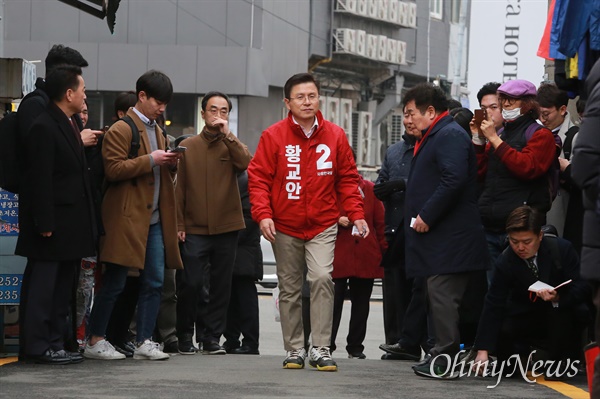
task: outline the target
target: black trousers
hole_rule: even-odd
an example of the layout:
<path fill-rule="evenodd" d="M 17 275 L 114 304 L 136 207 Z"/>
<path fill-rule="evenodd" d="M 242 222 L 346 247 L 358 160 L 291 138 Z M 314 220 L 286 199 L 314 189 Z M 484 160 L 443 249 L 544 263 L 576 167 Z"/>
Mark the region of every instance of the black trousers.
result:
<path fill-rule="evenodd" d="M 384 328 L 386 343 L 391 344 L 397 343 L 400 339 L 404 325 L 406 309 L 410 303 L 412 280 L 407 280 L 402 267 L 400 265 L 393 267 L 384 268 L 384 277 L 382 285 L 383 297 L 383 306 Z"/>
<path fill-rule="evenodd" d="M 22 353 L 31 356 L 37 356 L 43 354 L 47 349 L 60 350 L 64 349 L 64 337 L 70 326 L 68 319 L 75 278 L 80 263 L 80 259 L 68 261 L 43 261 L 28 259 L 23 279 L 23 286 L 22 297 L 25 301 L 25 305 L 22 310 L 21 326 L 22 344 Z"/>
<path fill-rule="evenodd" d="M 365 279 L 353 277 L 334 279 L 334 304 L 333 321 L 330 350 L 334 351 L 337 348 L 335 342 L 339 328 L 342 314 L 343 305 L 347 293 L 351 302 L 351 312 L 348 336 L 346 349 L 349 354 L 362 353 L 364 350 L 363 342 L 366 336 L 367 324 L 370 306 L 370 298 L 373 287 L 374 279 Z"/>
<path fill-rule="evenodd" d="M 227 325 L 224 335 L 226 339 L 225 345 L 229 348 L 235 348 L 240 346 L 240 335 L 244 335 L 241 344 L 257 350 L 259 346 L 259 314 L 258 295 L 254 277 L 238 276 L 234 276 L 232 280 L 231 296 L 227 314 Z"/>
<path fill-rule="evenodd" d="M 504 320 L 498 340 L 496 353 L 499 360 L 505 360 L 516 353 L 527 357 L 532 349 L 542 349 L 548 352 L 548 356 L 550 360 L 578 359 L 579 352 L 581 348 L 581 338 L 583 330 L 587 322 L 587 309 L 583 304 L 578 307 L 572 308 L 554 308 L 548 306 L 533 312 L 522 313 L 517 315 L 507 315 Z"/>
<path fill-rule="evenodd" d="M 227 314 L 231 293 L 232 275 L 237 246 L 238 231 L 216 235 L 204 235 L 186 234 L 186 240 L 181 247 L 181 252 L 184 268 L 179 274 L 177 292 L 177 334 L 181 340 L 188 340 L 192 338 L 194 322 L 200 320 L 196 328 L 196 338 L 198 342 L 219 342 L 221 335 L 225 332 L 227 320 Z M 201 306 L 198 306 L 200 300 Z"/>
<path fill-rule="evenodd" d="M 134 277 L 128 276 L 123 290 L 117 298 L 106 330 L 106 337 L 108 341 L 117 344 L 121 344 L 130 341 L 133 337 L 129 329 L 136 310 L 140 288 L 139 277 Z"/>

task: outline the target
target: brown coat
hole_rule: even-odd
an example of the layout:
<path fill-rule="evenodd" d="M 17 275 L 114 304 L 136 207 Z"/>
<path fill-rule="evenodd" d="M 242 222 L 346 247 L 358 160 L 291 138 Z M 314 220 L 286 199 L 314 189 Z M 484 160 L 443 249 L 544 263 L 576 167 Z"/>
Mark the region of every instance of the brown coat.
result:
<path fill-rule="evenodd" d="M 101 261 L 143 270 L 145 262 L 146 245 L 152 210 L 154 187 L 154 176 L 152 170 L 150 156 L 150 144 L 147 137 L 145 126 L 132 109 L 126 114 L 133 119 L 140 133 L 140 149 L 136 158 L 128 159 L 132 135 L 131 130 L 125 121 L 117 121 L 105 135 L 102 147 L 102 155 L 108 188 L 102 201 L 102 217 L 106 234 L 100 241 L 100 255 Z M 178 246 L 174 179 L 176 174 L 166 166 L 162 166 L 160 172 L 159 210 L 165 250 L 166 266 L 172 269 L 179 269 L 183 268 Z M 158 126 L 156 137 L 159 149 L 166 149 L 165 140 Z"/>
<path fill-rule="evenodd" d="M 246 146 L 242 143 L 231 132 L 226 136 L 219 135 L 213 137 L 204 131 L 199 135 L 184 140 L 179 144 L 188 148 L 183 159 L 180 163 L 176 193 L 178 202 L 177 207 L 178 229 L 189 234 L 208 235 L 221 234 L 244 229 L 245 227 L 239 190 L 237 180 L 237 173 L 244 171 L 252 158 Z"/>

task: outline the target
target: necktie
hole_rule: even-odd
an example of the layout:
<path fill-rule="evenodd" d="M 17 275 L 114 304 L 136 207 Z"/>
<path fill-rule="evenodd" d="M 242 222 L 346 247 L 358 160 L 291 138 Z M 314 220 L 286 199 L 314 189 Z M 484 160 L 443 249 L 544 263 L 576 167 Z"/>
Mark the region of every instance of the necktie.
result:
<path fill-rule="evenodd" d="M 534 262 L 535 256 L 528 259 L 526 259 L 526 262 L 528 267 L 536 278 L 539 278 L 539 274 L 538 269 L 535 263 Z"/>

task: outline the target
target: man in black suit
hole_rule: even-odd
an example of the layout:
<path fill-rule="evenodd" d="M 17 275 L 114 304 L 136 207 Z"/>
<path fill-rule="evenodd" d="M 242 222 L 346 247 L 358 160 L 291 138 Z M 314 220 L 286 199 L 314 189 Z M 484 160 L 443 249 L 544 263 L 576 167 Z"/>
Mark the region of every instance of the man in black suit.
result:
<path fill-rule="evenodd" d="M 495 351 L 500 361 L 505 360 L 514 354 L 529 356 L 531 346 L 546 349 L 549 353 L 549 360 L 576 360 L 571 356 L 576 355 L 580 342 L 579 338 L 588 315 L 584 302 L 591 294 L 590 287 L 580 277 L 580 263 L 576 252 L 569 242 L 560 238 L 544 236 L 541 229 L 544 215 L 529 206 L 521 206 L 512 211 L 507 220 L 506 225 L 510 246 L 500 256 L 486 297 L 474 347 L 477 351 L 476 363 L 488 361 L 488 352 Z M 569 280 L 573 281 L 557 289 L 545 289 L 536 293 L 528 291 L 529 286 L 539 280 L 553 287 Z"/>
<path fill-rule="evenodd" d="M 20 193 L 20 232 L 15 253 L 28 258 L 24 279 L 29 290 L 22 293 L 27 304 L 22 321 L 25 346 L 23 351 L 27 359 L 49 364 L 65 364 L 83 361 L 80 353 L 71 353 L 64 350 L 64 334 L 68 327 L 67 320 L 72 287 L 81 258 L 95 255 L 96 228 L 92 206 L 89 176 L 79 128 L 73 117 L 83 109 L 86 94 L 80 67 L 69 65 L 55 67 L 47 76 L 45 90 L 50 100 L 47 108 L 35 121 L 31 127 L 26 145 L 28 163 Z"/>

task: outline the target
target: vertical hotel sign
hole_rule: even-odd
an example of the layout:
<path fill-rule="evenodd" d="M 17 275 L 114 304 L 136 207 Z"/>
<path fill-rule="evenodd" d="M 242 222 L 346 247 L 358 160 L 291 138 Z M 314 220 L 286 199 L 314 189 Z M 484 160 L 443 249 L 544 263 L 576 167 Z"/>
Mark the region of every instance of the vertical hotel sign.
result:
<path fill-rule="evenodd" d="M 544 30 L 548 8 L 548 0 L 472 0 L 471 6 L 468 71 L 468 87 L 470 91 L 470 108 L 479 108 L 476 95 L 480 88 L 487 82 L 497 82 L 501 83 L 514 79 L 525 79 L 538 86 L 543 79 L 544 73 L 544 59 L 537 56 L 537 50 Z"/>
<path fill-rule="evenodd" d="M 19 232 L 18 217 L 18 195 L 4 190 L 0 188 L 0 236 L 17 236 Z"/>

